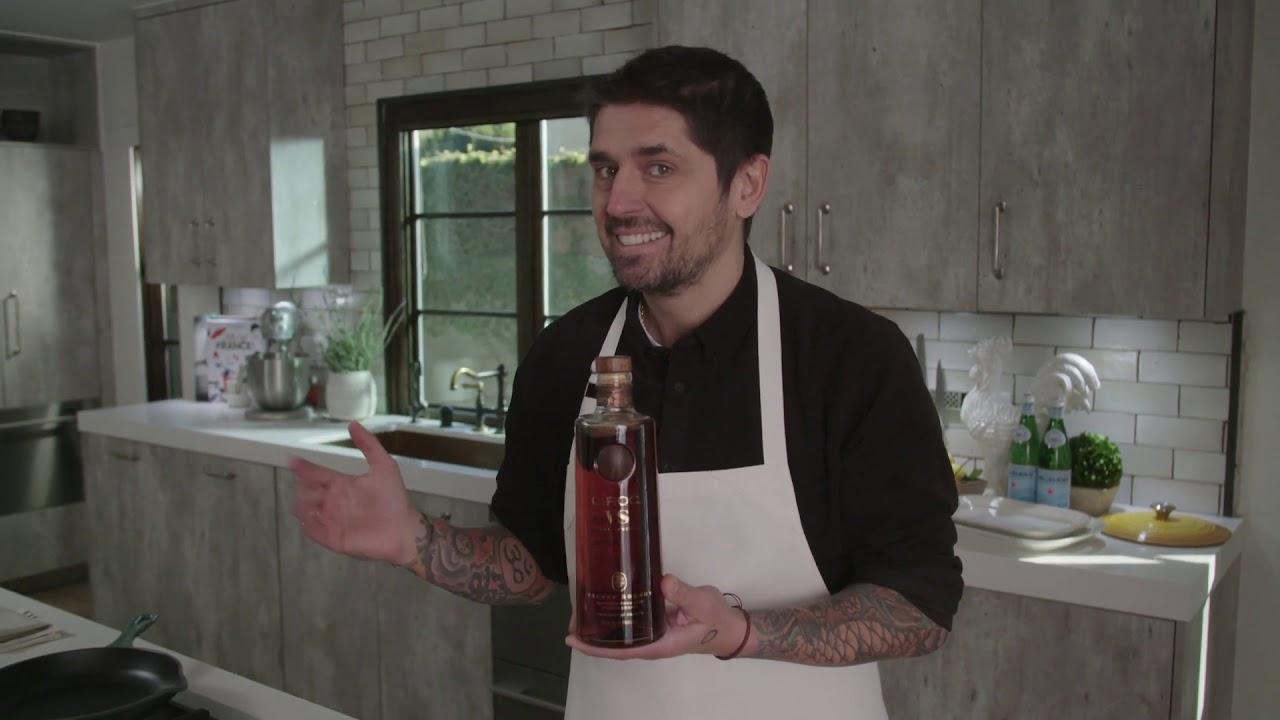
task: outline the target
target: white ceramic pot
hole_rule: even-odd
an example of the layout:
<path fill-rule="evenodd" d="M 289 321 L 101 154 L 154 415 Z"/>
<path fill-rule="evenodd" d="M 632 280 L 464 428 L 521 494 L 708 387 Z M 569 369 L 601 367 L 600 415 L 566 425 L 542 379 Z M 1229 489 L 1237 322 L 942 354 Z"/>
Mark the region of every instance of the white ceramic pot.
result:
<path fill-rule="evenodd" d="M 1119 485 L 1104 489 L 1100 489 L 1080 487 L 1071 487 L 1070 509 L 1078 510 L 1094 517 L 1099 517 L 1108 513 L 1119 489 Z"/>
<path fill-rule="evenodd" d="M 342 372 L 330 371 L 326 380 L 325 393 L 326 406 L 329 416 L 334 419 L 351 421 L 369 418 L 375 414 L 377 409 L 377 392 L 375 379 L 370 371 Z"/>

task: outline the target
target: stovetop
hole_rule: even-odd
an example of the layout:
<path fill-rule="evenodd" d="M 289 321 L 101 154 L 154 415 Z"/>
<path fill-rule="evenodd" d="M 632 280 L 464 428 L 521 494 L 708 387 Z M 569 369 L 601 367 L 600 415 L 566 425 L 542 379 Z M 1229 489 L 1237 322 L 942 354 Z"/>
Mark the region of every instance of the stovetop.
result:
<path fill-rule="evenodd" d="M 211 715 L 208 710 L 192 708 L 176 702 L 171 702 L 145 716 L 142 720 L 218 720 L 215 716 Z"/>

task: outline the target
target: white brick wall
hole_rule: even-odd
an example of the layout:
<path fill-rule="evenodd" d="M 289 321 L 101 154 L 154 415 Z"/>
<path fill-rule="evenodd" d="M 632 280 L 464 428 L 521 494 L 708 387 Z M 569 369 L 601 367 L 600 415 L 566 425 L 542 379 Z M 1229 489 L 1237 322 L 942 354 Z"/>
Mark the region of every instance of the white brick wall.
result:
<path fill-rule="evenodd" d="M 933 390 L 936 364 L 942 363 L 946 390 L 967 391 L 973 387 L 967 373 L 972 363 L 966 352 L 984 337 L 1007 336 L 1014 341 L 1013 351 L 1006 359 L 1000 388 L 1016 401 L 1030 387 L 1033 376 L 1043 362 L 1059 351 L 1076 353 L 1091 361 L 1102 382 L 1093 413 L 1070 413 L 1066 419 L 1069 435 L 1089 430 L 1107 434 L 1121 447 L 1126 473 L 1117 499 L 1142 505 L 1154 498 L 1170 498 L 1182 509 L 1219 513 L 1225 472 L 1225 427 L 1228 416 L 1228 381 L 1231 329 L 1228 323 L 973 313 L 949 313 L 885 310 L 880 313 L 897 323 L 915 347 L 918 335 L 925 339 L 925 383 Z M 962 426 L 952 426 L 944 433 L 950 450 L 959 457 L 978 459 L 981 452 Z"/>

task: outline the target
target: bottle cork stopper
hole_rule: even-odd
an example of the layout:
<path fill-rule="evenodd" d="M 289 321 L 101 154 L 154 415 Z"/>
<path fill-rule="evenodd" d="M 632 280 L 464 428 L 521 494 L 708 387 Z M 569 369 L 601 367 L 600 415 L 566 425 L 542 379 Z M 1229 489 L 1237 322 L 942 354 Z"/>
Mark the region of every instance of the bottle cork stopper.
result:
<path fill-rule="evenodd" d="M 595 371 L 598 373 L 631 373 L 631 358 L 628 356 L 599 356 L 595 362 Z"/>

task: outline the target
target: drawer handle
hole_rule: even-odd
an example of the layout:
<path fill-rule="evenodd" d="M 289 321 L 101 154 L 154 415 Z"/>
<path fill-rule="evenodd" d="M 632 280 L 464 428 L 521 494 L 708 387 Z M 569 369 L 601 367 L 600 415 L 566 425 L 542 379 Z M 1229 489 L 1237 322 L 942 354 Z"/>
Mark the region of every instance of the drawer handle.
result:
<path fill-rule="evenodd" d="M 129 462 L 135 462 L 140 461 L 141 457 L 139 454 L 130 454 L 120 451 L 112 450 L 108 453 L 113 457 L 117 459 Z"/>
<path fill-rule="evenodd" d="M 1001 261 L 1000 242 L 1000 220 L 1001 216 L 1007 209 L 1007 201 L 998 201 L 993 208 L 993 272 L 996 279 L 1002 279 L 1005 273 L 1003 265 Z"/>
<path fill-rule="evenodd" d="M 232 472 L 218 472 L 205 467 L 202 472 L 205 476 L 216 479 L 225 480 L 234 480 L 236 477 L 236 473 Z"/>
<path fill-rule="evenodd" d="M 787 221 L 789 216 L 793 214 L 795 205 L 789 202 L 783 205 L 779 212 L 779 259 L 782 266 L 787 272 L 794 273 L 794 263 L 787 261 L 789 241 L 787 230 Z"/>

